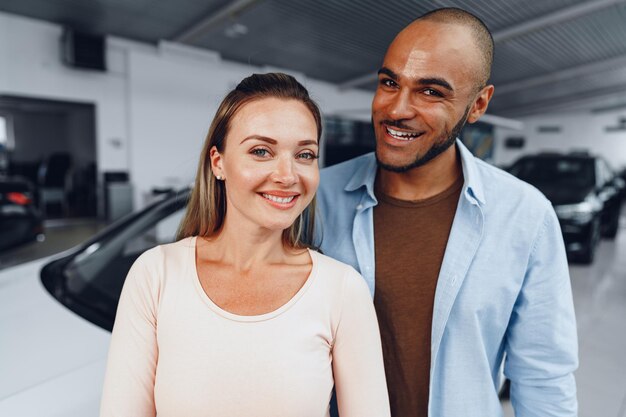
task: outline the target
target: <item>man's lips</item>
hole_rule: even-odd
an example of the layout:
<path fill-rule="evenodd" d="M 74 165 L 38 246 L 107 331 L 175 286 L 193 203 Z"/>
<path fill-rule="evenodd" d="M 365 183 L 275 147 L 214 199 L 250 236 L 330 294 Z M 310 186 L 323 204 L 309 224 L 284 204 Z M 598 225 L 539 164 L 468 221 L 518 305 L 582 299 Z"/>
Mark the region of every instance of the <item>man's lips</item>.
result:
<path fill-rule="evenodd" d="M 413 131 L 394 128 L 387 125 L 383 125 L 387 135 L 397 140 L 404 141 L 410 141 L 414 140 L 423 134 L 423 132 Z"/>

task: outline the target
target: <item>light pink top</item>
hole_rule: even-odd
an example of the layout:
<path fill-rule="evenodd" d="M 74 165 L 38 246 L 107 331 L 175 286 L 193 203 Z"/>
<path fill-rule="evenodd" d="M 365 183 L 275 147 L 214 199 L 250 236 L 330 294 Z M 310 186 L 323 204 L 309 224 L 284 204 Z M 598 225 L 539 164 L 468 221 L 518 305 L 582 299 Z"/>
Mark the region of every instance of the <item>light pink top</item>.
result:
<path fill-rule="evenodd" d="M 310 276 L 293 298 L 273 312 L 255 316 L 240 316 L 221 309 L 206 295 L 199 281 L 195 265 L 195 238 L 188 238 L 175 243 L 156 247 L 142 254 L 129 271 L 120 300 L 112 336 L 101 408 L 101 417 L 174 417 L 324 417 L 329 415 L 329 402 L 334 382 L 341 417 L 385 417 L 390 416 L 378 327 L 372 301 L 365 283 L 355 269 L 311 250 L 313 265 Z"/>

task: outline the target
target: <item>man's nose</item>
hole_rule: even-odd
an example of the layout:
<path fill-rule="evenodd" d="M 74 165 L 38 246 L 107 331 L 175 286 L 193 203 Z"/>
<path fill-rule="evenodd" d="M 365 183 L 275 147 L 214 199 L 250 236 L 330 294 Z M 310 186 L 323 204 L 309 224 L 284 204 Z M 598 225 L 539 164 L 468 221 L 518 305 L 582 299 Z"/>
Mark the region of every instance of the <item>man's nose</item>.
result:
<path fill-rule="evenodd" d="M 411 119 L 415 116 L 415 112 L 413 104 L 411 98 L 411 91 L 406 89 L 397 92 L 392 99 L 389 109 L 389 115 L 392 119 L 396 120 L 407 119 Z"/>

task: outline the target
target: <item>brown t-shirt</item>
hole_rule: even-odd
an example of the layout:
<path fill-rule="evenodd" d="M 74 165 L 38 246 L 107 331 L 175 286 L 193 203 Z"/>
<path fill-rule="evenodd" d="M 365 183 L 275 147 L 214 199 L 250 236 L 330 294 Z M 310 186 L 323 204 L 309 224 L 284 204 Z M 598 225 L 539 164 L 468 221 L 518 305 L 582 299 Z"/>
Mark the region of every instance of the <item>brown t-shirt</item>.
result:
<path fill-rule="evenodd" d="M 375 193 L 379 203 L 374 210 L 376 281 L 374 301 L 381 333 L 386 375 L 393 417 L 426 417 L 428 413 L 431 332 L 434 298 L 438 277 L 463 182 L 462 175 L 453 185 L 443 192 L 427 199 L 416 201 L 399 200 L 383 194 L 377 186 Z"/>

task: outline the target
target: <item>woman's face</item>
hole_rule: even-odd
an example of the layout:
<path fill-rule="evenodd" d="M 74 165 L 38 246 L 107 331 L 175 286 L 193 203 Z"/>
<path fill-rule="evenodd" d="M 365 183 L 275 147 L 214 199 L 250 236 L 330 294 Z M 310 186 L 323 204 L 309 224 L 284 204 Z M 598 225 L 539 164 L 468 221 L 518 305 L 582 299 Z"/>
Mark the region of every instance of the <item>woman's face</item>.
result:
<path fill-rule="evenodd" d="M 317 129 L 315 119 L 307 107 L 300 101 L 289 99 L 266 98 L 253 101 L 245 105 L 234 115 L 226 138 L 224 151 L 220 154 L 214 146 L 210 151 L 213 173 L 224 178 L 226 189 L 227 210 L 226 221 L 239 225 L 245 222 L 270 230 L 281 231 L 289 227 L 312 200 L 319 182 Z"/>

